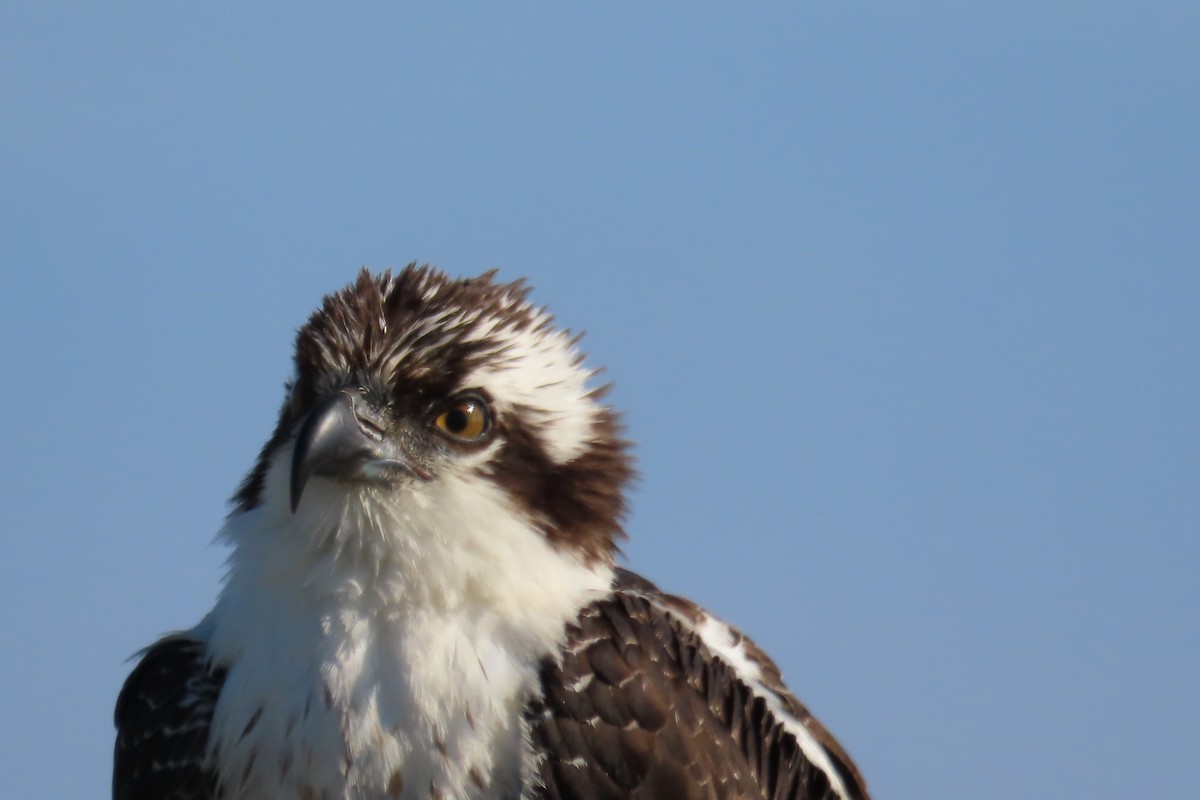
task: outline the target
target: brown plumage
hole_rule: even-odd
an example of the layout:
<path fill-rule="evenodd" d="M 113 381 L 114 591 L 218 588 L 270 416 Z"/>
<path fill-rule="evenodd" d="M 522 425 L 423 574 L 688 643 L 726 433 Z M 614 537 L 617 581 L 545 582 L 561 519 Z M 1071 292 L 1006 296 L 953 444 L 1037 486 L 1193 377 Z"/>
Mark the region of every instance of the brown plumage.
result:
<path fill-rule="evenodd" d="M 548 755 L 539 767 L 547 800 L 602 800 L 668 798 L 683 800 L 770 800 L 835 798 L 828 776 L 805 757 L 795 739 L 730 665 L 716 657 L 695 631 L 707 613 L 687 600 L 665 594 L 634 573 L 620 569 L 611 596 L 586 608 L 571 627 L 561 664 L 548 659 L 542 669 L 543 696 L 530 709 L 535 744 Z M 849 793 L 846 800 L 866 800 L 866 784 L 845 751 L 783 684 L 777 668 L 763 652 L 741 636 L 747 654 L 762 671 L 767 688 L 819 743 Z"/>
<path fill-rule="evenodd" d="M 117 698 L 114 800 L 263 800 L 275 796 L 362 800 L 460 795 L 485 800 L 708 800 L 867 799 L 866 785 L 847 753 L 782 683 L 778 668 L 752 642 L 695 606 L 614 565 L 633 467 L 617 412 L 606 406 L 571 338 L 529 301 L 524 283 L 497 283 L 492 272 L 466 281 L 414 264 L 395 274 L 362 272 L 350 287 L 328 296 L 297 335 L 294 378 L 287 386 L 277 425 L 235 496 L 227 537 L 236 549 L 225 591 L 204 623 L 149 647 Z M 468 654 L 458 665 L 470 675 L 446 674 L 428 653 Z M 447 411 L 478 414 L 475 438 L 458 435 L 467 417 L 446 428 Z M 279 658 L 287 659 L 289 684 L 277 685 Z M 425 613 L 437 616 L 433 628 L 411 622 Z M 310 476 L 323 488 L 305 490 Z"/>

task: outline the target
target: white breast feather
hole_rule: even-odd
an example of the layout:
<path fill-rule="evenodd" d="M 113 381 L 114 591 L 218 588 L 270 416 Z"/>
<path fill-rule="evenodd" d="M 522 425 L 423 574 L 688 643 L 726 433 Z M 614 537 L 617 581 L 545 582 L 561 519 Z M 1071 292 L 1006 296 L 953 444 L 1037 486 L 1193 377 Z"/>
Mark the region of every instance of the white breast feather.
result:
<path fill-rule="evenodd" d="M 561 646 L 565 623 L 608 589 L 611 568 L 589 565 L 550 545 L 499 489 L 470 474 L 470 463 L 429 483 L 414 483 L 399 501 L 368 487 L 352 491 L 317 478 L 310 483 L 295 515 L 288 508 L 287 466 L 291 453 L 283 452 L 268 475 L 263 506 L 231 519 L 221 535 L 235 545 L 227 582 L 216 608 L 194 633 L 207 641 L 216 663 L 229 668 L 214 718 L 209 752 L 232 799 L 299 798 L 491 798 L 511 796 L 522 780 L 522 707 L 536 681 L 538 662 Z M 471 461 L 487 460 L 486 450 Z"/>

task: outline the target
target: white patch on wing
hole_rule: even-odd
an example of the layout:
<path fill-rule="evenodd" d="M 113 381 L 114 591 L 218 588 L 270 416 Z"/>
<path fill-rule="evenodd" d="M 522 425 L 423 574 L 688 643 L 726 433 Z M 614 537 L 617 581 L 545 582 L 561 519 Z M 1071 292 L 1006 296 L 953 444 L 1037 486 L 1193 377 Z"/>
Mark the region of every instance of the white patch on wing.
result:
<path fill-rule="evenodd" d="M 402 798 L 427 797 L 432 786 L 448 797 L 514 797 L 524 776 L 522 709 L 536 683 L 539 660 L 561 648 L 566 624 L 580 608 L 609 591 L 611 567 L 589 565 L 550 544 L 495 485 L 476 476 L 469 464 L 429 482 L 413 481 L 398 489 L 348 488 L 318 477 L 310 481 L 295 515 L 289 510 L 287 476 L 290 450 L 284 447 L 268 473 L 262 506 L 230 519 L 221 535 L 235 545 L 227 581 L 216 608 L 194 633 L 207 642 L 215 663 L 227 667 L 226 683 L 215 713 L 210 747 L 231 800 L 316 796 L 336 798 L 382 797 L 397 775 L 404 785 Z M 472 772 L 486 781 L 482 792 L 472 780 Z"/>
<path fill-rule="evenodd" d="M 787 710 L 773 691 L 763 684 L 761 669 L 748 655 L 744 646 L 745 639 L 736 637 L 729 626 L 703 611 L 699 624 L 693 626 L 692 621 L 683 615 L 677 614 L 664 604 L 654 603 L 663 611 L 678 620 L 687 628 L 692 629 L 708 649 L 730 665 L 740 680 L 748 686 L 755 695 L 763 698 L 772 714 L 788 732 L 794 736 L 806 758 L 825 773 L 838 796 L 844 798 L 849 796 L 838 772 L 833 766 L 823 745 L 812 735 L 804 724 Z M 654 602 L 654 597 L 648 597 L 649 601 Z"/>
<path fill-rule="evenodd" d="M 733 667 L 738 675 L 744 679 L 748 678 L 756 682 L 761 681 L 761 670 L 758 664 L 750 660 L 741 641 L 737 640 L 729 626 L 712 616 L 708 612 L 704 612 L 700 623 L 694 630 L 704 643 Z"/>

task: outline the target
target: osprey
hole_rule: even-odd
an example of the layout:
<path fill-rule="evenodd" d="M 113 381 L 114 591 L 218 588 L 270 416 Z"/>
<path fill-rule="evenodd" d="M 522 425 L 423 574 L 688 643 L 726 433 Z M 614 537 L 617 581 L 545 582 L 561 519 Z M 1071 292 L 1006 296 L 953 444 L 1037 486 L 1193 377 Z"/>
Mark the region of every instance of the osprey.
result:
<path fill-rule="evenodd" d="M 220 537 L 232 547 L 225 583 L 213 610 L 193 629 L 169 635 L 146 650 L 116 700 L 115 800 L 359 800 L 591 798 L 867 798 L 866 786 L 848 755 L 784 686 L 776 666 L 745 636 L 695 606 L 614 565 L 632 464 L 617 416 L 593 386 L 573 337 L 530 301 L 523 283 L 496 283 L 493 273 L 464 281 L 413 264 L 396 274 L 362 272 L 354 284 L 328 297 L 297 335 L 294 372 L 273 433 L 238 491 Z"/>

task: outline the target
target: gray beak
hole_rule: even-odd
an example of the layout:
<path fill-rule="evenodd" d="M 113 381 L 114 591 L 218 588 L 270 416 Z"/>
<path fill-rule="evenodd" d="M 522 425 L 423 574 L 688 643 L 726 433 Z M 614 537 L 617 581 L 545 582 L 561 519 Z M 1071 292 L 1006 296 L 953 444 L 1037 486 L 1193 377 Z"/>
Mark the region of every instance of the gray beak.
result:
<path fill-rule="evenodd" d="M 293 513 L 297 509 L 306 484 L 313 475 L 350 482 L 369 483 L 390 483 L 406 473 L 427 480 L 433 477 L 408 457 L 387 433 L 386 421 L 360 391 L 347 389 L 338 392 L 318 405 L 303 422 L 294 442 L 290 479 L 290 502 Z"/>

